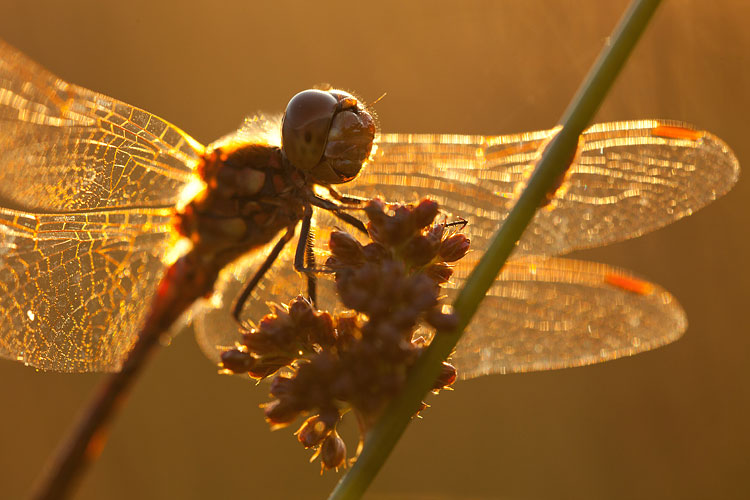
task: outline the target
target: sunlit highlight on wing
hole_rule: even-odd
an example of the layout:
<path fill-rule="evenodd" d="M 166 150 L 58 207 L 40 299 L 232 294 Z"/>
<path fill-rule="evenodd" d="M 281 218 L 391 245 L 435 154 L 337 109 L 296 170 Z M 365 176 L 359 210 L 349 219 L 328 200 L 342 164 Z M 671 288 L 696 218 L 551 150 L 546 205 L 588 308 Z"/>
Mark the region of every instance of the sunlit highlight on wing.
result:
<path fill-rule="evenodd" d="M 493 287 L 452 357 L 463 377 L 578 366 L 640 352 L 673 341 L 683 333 L 687 325 L 684 312 L 671 295 L 657 285 L 635 278 L 625 271 L 600 264 L 542 257 L 627 239 L 658 228 L 687 215 L 727 192 L 739 177 L 738 160 L 720 138 L 678 122 L 647 120 L 594 125 L 582 136 L 575 162 L 564 184 L 545 209 L 538 212 L 509 263 Z M 368 198 L 379 195 L 388 200 L 417 200 L 427 195 L 440 203 L 450 218 L 461 217 L 469 221 L 464 231 L 471 237 L 473 252 L 457 264 L 447 291 L 449 303 L 512 206 L 530 174 L 544 144 L 553 136 L 556 130 L 497 137 L 393 134 L 382 135 L 373 159 L 354 182 L 340 187 L 343 192 Z M 293 270 L 289 251 L 275 264 L 272 280 L 288 290 L 286 298 L 304 289 L 304 282 Z M 331 227 L 342 227 L 342 222 L 323 212 L 316 213 L 318 244 L 324 248 Z M 265 300 L 284 301 L 277 287 L 275 293 L 261 292 L 246 317 L 257 319 L 266 313 Z M 241 268 L 223 285 L 225 290 L 237 290 L 253 269 Z M 330 307 L 335 301 L 330 283 L 321 280 L 321 307 Z M 232 345 L 237 336 L 203 343 L 204 350 L 215 358 L 217 344 Z M 213 310 L 210 326 L 223 314 Z M 227 306 L 218 300 L 213 307 Z"/>
<path fill-rule="evenodd" d="M 166 267 L 163 257 L 178 237 L 171 227 L 172 212 L 166 209 L 128 210 L 46 215 L 37 215 L 0 208 L 0 355 L 17 359 L 40 369 L 62 371 L 116 371 L 132 345 L 160 278 Z"/>
<path fill-rule="evenodd" d="M 182 247 L 174 245 L 178 238 L 172 225 L 176 206 L 203 187 L 194 171 L 204 148 L 180 129 L 149 113 L 119 101 L 60 80 L 10 46 L 0 40 L 0 354 L 45 370 L 70 371 L 116 371 L 132 346 L 144 315 L 148 312 L 154 290 L 168 263 Z"/>
<path fill-rule="evenodd" d="M 182 252 L 172 217 L 205 186 L 194 172 L 204 151 L 218 148 L 231 149 L 249 142 L 280 145 L 280 116 L 250 118 L 239 129 L 205 148 L 178 128 L 148 112 L 60 80 L 0 40 L 0 354 L 43 369 L 66 371 L 117 370 L 131 347 L 166 266 Z M 675 340 L 687 327 L 684 313 L 673 297 L 661 288 L 610 266 L 546 257 L 635 237 L 689 215 L 729 190 L 740 174 L 737 159 L 721 139 L 683 123 L 657 120 L 596 124 L 583 134 L 571 170 L 543 210 L 538 211 L 501 276 L 497 280 L 452 357 L 464 379 L 480 375 L 576 366 L 632 354 Z M 503 136 L 380 134 L 370 162 L 354 181 L 340 188 L 346 194 L 397 202 L 431 197 L 440 204 L 448 219 L 465 219 L 474 252 L 458 263 L 446 291 L 450 301 L 523 190 L 543 149 L 558 129 Z M 202 348 L 214 361 L 219 347 L 232 346 L 239 334 L 228 310 L 243 284 L 265 258 L 268 246 L 224 269 L 212 298 L 196 305 L 191 312 Z M 266 301 L 286 302 L 306 285 L 293 269 L 293 248 L 290 244 L 257 289 L 243 315 L 258 320 L 267 310 Z M 319 263 L 331 228 L 344 224 L 320 210 L 316 215 Z M 322 278 L 319 290 L 320 305 L 330 308 L 335 302 L 331 281 Z"/>
<path fill-rule="evenodd" d="M 0 40 L 0 205 L 31 211 L 70 211 L 106 208 L 174 206 L 179 200 L 183 187 L 195 178 L 193 171 L 204 147 L 176 127 L 147 112 L 111 98 L 65 82 L 51 74 L 10 46 Z"/>
<path fill-rule="evenodd" d="M 739 168 L 736 157 L 720 139 L 680 122 L 645 120 L 594 125 L 582 135 L 578 157 L 566 180 L 565 188 L 557 193 L 546 210 L 539 211 L 522 238 L 514 255 L 557 255 L 577 249 L 598 246 L 634 237 L 663 226 L 690 214 L 728 191 L 738 178 Z M 385 199 L 411 201 L 428 196 L 438 201 L 449 214 L 469 220 L 467 230 L 475 250 L 483 250 L 511 208 L 534 167 L 542 146 L 554 134 L 554 130 L 496 137 L 443 135 L 383 134 L 377 152 L 358 178 L 341 188 L 348 194 L 369 197 L 379 195 Z"/>

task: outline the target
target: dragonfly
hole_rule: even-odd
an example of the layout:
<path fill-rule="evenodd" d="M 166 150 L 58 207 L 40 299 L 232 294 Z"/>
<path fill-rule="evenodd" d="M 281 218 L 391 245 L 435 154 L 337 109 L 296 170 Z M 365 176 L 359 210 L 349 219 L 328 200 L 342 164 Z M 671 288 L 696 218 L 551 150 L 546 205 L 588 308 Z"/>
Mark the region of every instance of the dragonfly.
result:
<path fill-rule="evenodd" d="M 163 326 L 180 316 L 193 325 L 199 343 L 211 360 L 238 337 L 236 316 L 258 318 L 267 312 L 266 302 L 285 302 L 312 281 L 299 255 L 325 252 L 318 246 L 305 252 L 311 227 L 322 242 L 333 227 L 358 224 L 350 209 L 358 199 L 379 196 L 388 201 L 415 201 L 427 196 L 439 203 L 447 219 L 464 220 L 473 251 L 456 265 L 445 296 L 453 298 L 519 196 L 543 150 L 558 129 L 502 136 L 443 134 L 389 134 L 377 132 L 360 102 L 348 92 L 321 90 L 312 112 L 296 112 L 293 98 L 284 116 L 261 115 L 246 119 L 238 130 L 205 147 L 174 125 L 146 111 L 61 80 L 4 42 L 0 46 L 0 355 L 42 370 L 72 372 L 119 371 L 156 305 L 166 295 L 180 303 Z M 642 235 L 688 215 L 726 193 L 738 179 L 739 163 L 729 147 L 716 136 L 684 123 L 665 120 L 639 120 L 594 125 L 582 134 L 573 164 L 561 187 L 535 216 L 451 358 L 463 379 L 490 374 L 579 366 L 644 351 L 677 339 L 687 327 L 686 315 L 674 297 L 664 289 L 612 266 L 557 257 L 573 250 L 600 246 Z M 321 280 L 317 300 L 323 304 L 334 302 L 332 287 Z M 287 127 L 296 113 L 316 126 L 312 131 Z M 343 142 L 342 131 L 355 131 L 354 145 Z M 259 157 L 274 168 L 246 166 Z M 298 230 L 303 233 L 295 250 L 288 244 Z M 343 169 L 331 166 L 343 157 Z M 247 301 L 234 302 L 244 291 Z"/>

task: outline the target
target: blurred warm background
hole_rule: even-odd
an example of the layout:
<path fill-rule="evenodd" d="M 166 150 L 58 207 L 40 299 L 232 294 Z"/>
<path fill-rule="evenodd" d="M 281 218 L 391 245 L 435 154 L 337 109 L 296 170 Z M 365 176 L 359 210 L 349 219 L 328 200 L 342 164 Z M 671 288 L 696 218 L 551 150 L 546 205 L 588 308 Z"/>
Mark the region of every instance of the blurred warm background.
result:
<path fill-rule="evenodd" d="M 107 2 L 75 0 L 43 3 L 3 0 L 0 36 L 63 78 L 145 108 L 177 124 L 205 144 L 237 126 L 244 115 L 260 110 L 280 112 L 293 93 L 322 81 L 353 90 L 368 101 L 389 93 L 377 107 L 383 130 L 496 134 L 541 129 L 554 125 L 628 1 L 557 0 L 434 2 L 345 2 L 149 1 Z M 677 344 L 631 358 L 579 369 L 483 378 L 459 384 L 456 391 L 435 397 L 424 419 L 412 425 L 370 490 L 370 499 L 607 498 L 747 498 L 750 493 L 750 334 L 746 313 L 750 305 L 750 238 L 747 234 L 750 188 L 745 178 L 728 196 L 689 218 L 640 239 L 576 255 L 629 268 L 672 291 L 688 312 L 691 328 Z M 113 429 L 108 446 L 81 486 L 78 499 L 181 498 L 323 498 L 336 482 L 336 474 L 320 475 L 287 429 L 270 434 L 258 406 L 266 397 L 264 387 L 216 374 L 188 332 L 160 352 L 137 385 Z M 742 165 L 750 167 L 750 4 L 744 0 L 674 0 L 665 2 L 598 115 L 600 121 L 662 116 L 691 122 L 717 134 L 735 149 Z M 38 373 L 9 360 L 0 363 L 0 498 L 21 498 L 101 377 Z"/>

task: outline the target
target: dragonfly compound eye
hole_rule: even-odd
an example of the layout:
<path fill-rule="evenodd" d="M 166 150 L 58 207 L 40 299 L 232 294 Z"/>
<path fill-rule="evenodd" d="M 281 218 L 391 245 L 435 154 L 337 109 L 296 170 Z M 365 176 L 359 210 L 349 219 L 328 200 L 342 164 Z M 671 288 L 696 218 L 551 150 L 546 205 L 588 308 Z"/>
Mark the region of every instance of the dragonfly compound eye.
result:
<path fill-rule="evenodd" d="M 374 120 L 354 96 L 344 91 L 332 89 L 327 91 L 315 90 L 307 90 L 299 93 L 290 100 L 285 113 L 282 128 L 282 141 L 284 153 L 291 164 L 297 168 L 309 173 L 314 182 L 324 184 L 336 184 L 346 182 L 352 179 L 358 174 L 371 152 L 375 133 Z"/>
<path fill-rule="evenodd" d="M 282 143 L 287 159 L 297 168 L 308 172 L 319 163 L 323 156 L 331 123 L 339 102 L 337 98 L 330 93 L 318 90 L 310 89 L 296 94 L 287 105 L 282 126 Z"/>

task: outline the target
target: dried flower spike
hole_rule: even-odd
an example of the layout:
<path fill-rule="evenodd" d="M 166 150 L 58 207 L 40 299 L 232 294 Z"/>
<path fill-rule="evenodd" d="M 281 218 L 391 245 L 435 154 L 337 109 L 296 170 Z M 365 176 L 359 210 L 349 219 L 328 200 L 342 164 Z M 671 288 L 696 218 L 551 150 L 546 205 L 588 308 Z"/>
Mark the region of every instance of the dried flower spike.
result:
<path fill-rule="evenodd" d="M 259 379 L 285 367 L 284 371 L 274 376 L 269 391 L 274 400 L 263 406 L 266 419 L 273 428 L 285 427 L 302 415 L 308 416 L 295 434 L 304 448 L 315 448 L 323 470 L 337 469 L 346 463 L 346 445 L 335 429 L 345 413 L 352 411 L 360 424 L 361 441 L 389 402 L 402 388 L 412 367 L 427 345 L 424 338 L 414 335 L 420 325 L 428 324 L 440 331 L 451 331 L 458 322 L 452 313 L 443 311 L 439 302 L 440 286 L 448 280 L 452 272 L 450 263 L 464 257 L 469 247 L 469 240 L 456 230 L 434 221 L 438 213 L 437 203 L 427 200 L 415 205 L 389 206 L 378 200 L 372 200 L 363 208 L 369 220 L 367 225 L 372 241 L 364 245 L 348 233 L 333 230 L 329 243 L 331 254 L 325 265 L 333 271 L 339 300 L 350 310 L 333 316 L 316 310 L 307 299 L 298 296 L 287 305 L 273 305 L 271 313 L 262 318 L 257 327 L 247 326 L 240 346 L 221 355 L 224 370 L 247 373 Z M 456 380 L 456 369 L 445 362 L 433 388 L 434 392 L 449 386 Z"/>

